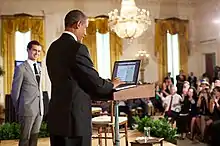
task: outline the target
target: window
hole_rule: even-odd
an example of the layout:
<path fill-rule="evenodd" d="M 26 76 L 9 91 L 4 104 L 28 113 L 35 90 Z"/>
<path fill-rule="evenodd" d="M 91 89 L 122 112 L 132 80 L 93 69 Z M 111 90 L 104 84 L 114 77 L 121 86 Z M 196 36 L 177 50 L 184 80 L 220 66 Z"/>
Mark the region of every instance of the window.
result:
<path fill-rule="evenodd" d="M 103 34 L 98 33 L 100 32 L 96 32 L 96 36 L 97 52 L 97 65 L 99 74 L 102 78 L 106 79 L 110 79 L 111 77 L 111 71 L 110 54 L 110 38 L 109 33 Z"/>
<path fill-rule="evenodd" d="M 179 53 L 179 49 L 178 34 L 172 35 L 168 32 L 167 33 L 167 57 L 168 72 L 170 72 L 172 77 L 174 78 L 174 84 L 176 84 L 176 80 L 175 76 L 179 74 L 180 64 Z"/>
<path fill-rule="evenodd" d="M 27 51 L 27 45 L 31 40 L 31 32 L 29 31 L 24 33 L 17 31 L 16 30 L 15 37 L 15 60 L 18 61 L 22 61 L 26 60 L 28 56 Z"/>

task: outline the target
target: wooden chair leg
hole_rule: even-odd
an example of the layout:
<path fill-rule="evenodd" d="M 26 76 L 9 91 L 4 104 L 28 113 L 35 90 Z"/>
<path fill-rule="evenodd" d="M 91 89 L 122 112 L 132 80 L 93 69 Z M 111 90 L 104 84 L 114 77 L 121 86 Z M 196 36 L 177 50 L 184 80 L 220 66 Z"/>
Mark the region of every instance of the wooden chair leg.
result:
<path fill-rule="evenodd" d="M 115 146 L 115 142 L 114 131 L 114 125 L 111 125 L 111 129 L 112 137 L 113 146 Z"/>
<path fill-rule="evenodd" d="M 107 146 L 107 136 L 108 130 L 107 132 L 107 128 L 106 126 L 104 130 L 105 132 L 105 146 Z"/>
<path fill-rule="evenodd" d="M 128 125 L 126 121 L 125 126 L 125 140 L 126 146 L 128 146 Z"/>
<path fill-rule="evenodd" d="M 98 130 L 98 138 L 99 136 L 98 141 L 99 146 L 102 146 L 102 138 L 101 140 L 102 134 L 102 127 L 99 127 Z"/>

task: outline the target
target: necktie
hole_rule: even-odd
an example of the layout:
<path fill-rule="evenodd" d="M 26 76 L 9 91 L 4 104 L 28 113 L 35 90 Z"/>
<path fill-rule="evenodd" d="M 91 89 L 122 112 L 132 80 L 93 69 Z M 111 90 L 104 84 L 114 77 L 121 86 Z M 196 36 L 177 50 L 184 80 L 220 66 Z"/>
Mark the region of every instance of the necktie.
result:
<path fill-rule="evenodd" d="M 38 72 L 37 68 L 37 64 L 35 63 L 32 65 L 34 66 L 34 70 L 37 82 L 38 82 L 38 87 L 40 83 L 40 74 Z"/>
<path fill-rule="evenodd" d="M 170 103 L 168 111 L 170 112 L 171 110 L 173 97 L 172 95 L 171 98 Z"/>

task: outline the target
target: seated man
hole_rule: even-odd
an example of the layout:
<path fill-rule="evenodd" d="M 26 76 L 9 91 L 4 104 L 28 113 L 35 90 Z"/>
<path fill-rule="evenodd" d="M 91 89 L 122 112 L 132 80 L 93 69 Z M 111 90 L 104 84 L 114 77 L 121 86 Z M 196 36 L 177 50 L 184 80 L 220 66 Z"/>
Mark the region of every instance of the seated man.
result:
<path fill-rule="evenodd" d="M 148 99 L 147 105 L 148 107 L 148 116 L 153 116 L 155 112 L 154 110 L 154 106 L 153 101 L 152 99 L 155 97 Z"/>
<path fill-rule="evenodd" d="M 128 127 L 130 127 L 130 129 L 133 129 L 132 126 L 134 122 L 134 119 L 132 118 L 133 114 L 132 113 L 132 109 L 136 109 L 137 107 L 141 107 L 143 110 L 143 114 L 142 112 L 141 118 L 145 116 L 148 116 L 148 102 L 144 99 L 135 99 L 133 100 L 129 100 L 125 101 L 125 106 L 119 106 L 119 111 L 122 112 L 126 113 L 128 117 Z"/>
<path fill-rule="evenodd" d="M 179 113 L 181 110 L 181 101 L 183 100 L 181 96 L 180 95 L 175 92 L 177 92 L 177 88 L 173 85 L 171 85 L 171 95 L 169 95 L 165 98 L 162 97 L 163 103 L 164 101 L 165 109 L 165 118 L 169 118 L 170 117 L 172 118 L 171 122 L 173 123 L 176 119 L 178 117 Z"/>
<path fill-rule="evenodd" d="M 123 113 L 127 114 L 128 122 L 128 127 L 131 129 L 133 129 L 132 124 L 133 126 L 134 120 L 132 117 L 133 116 L 132 112 L 132 109 L 135 109 L 137 107 L 135 103 L 134 104 L 134 100 L 126 100 L 128 101 L 124 101 L 124 104 L 126 105 L 119 105 L 119 112 L 125 112 Z"/>
<path fill-rule="evenodd" d="M 111 111 L 111 106 L 110 108 L 111 103 L 107 101 L 93 101 L 92 99 L 92 106 L 95 107 L 100 107 L 102 109 L 102 113 L 110 113 Z"/>

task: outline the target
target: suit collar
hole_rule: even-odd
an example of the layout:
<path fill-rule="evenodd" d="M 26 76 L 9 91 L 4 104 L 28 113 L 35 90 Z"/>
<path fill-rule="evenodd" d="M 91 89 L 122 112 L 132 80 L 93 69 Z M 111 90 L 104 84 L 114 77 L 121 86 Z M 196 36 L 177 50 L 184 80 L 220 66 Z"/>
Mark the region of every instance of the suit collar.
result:
<path fill-rule="evenodd" d="M 38 62 L 28 59 L 27 58 L 27 62 L 32 65 Z"/>
<path fill-rule="evenodd" d="M 62 33 L 69 34 L 71 36 L 77 41 L 77 39 L 76 35 L 69 31 L 65 31 Z"/>

